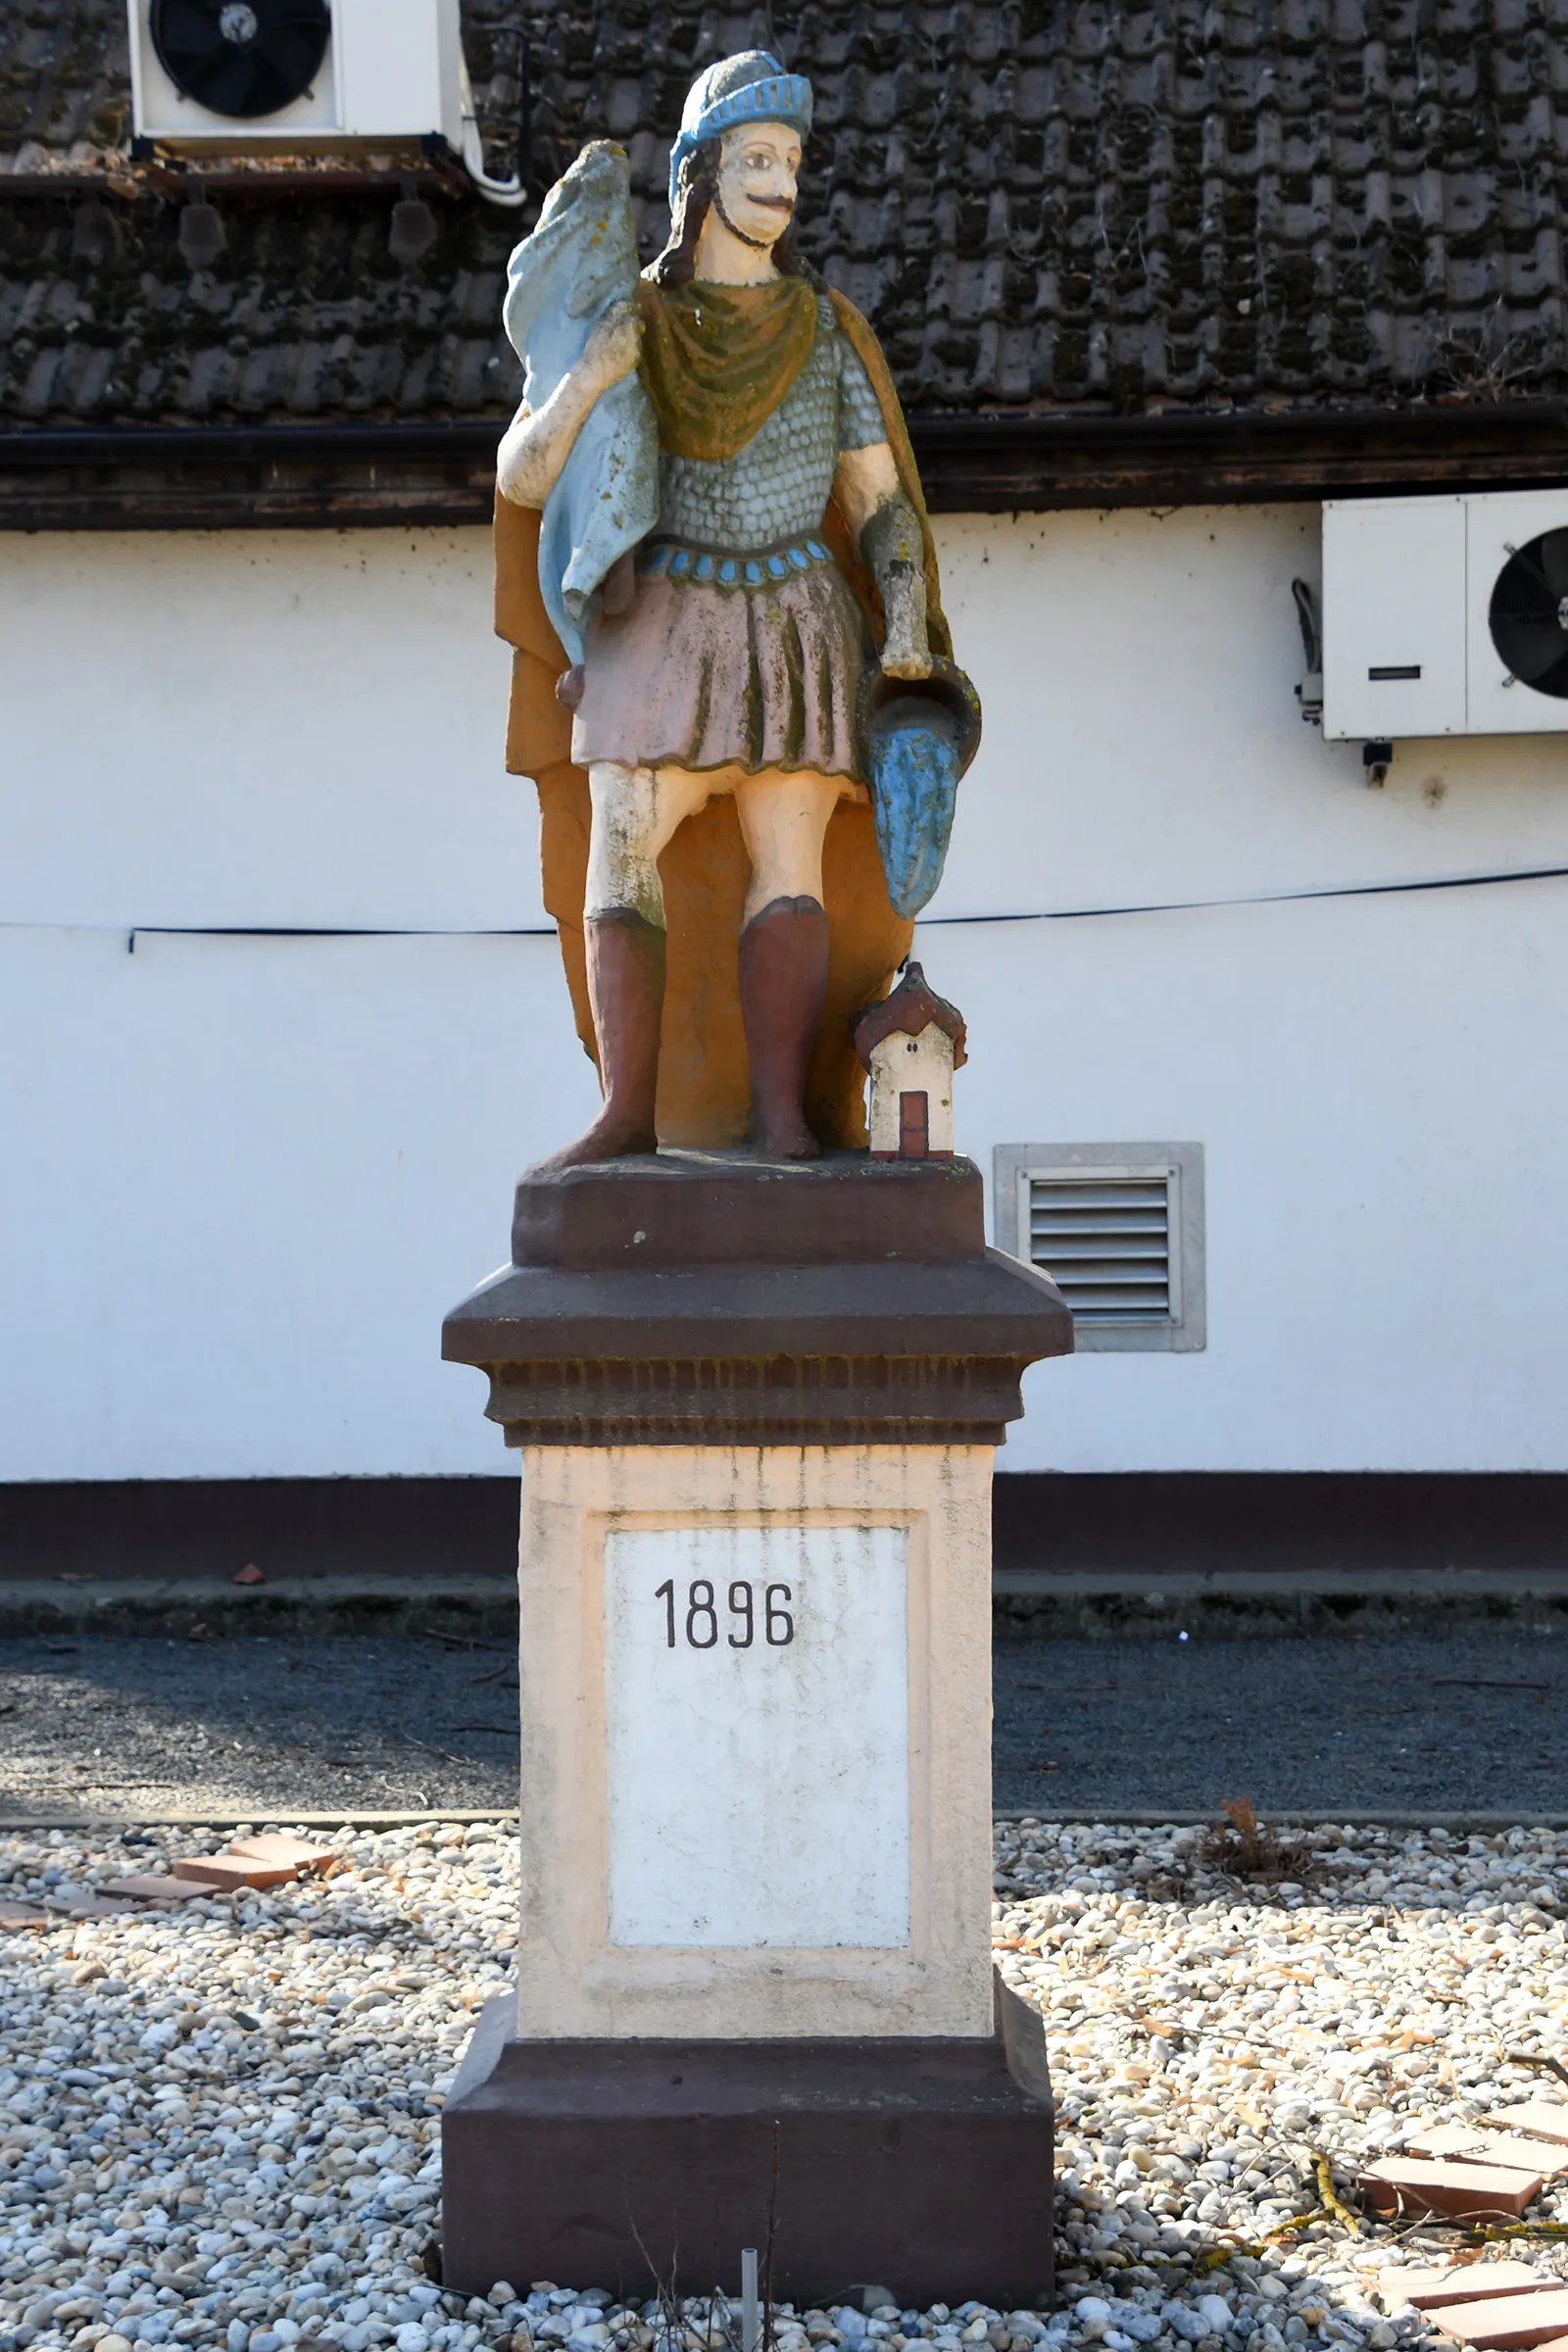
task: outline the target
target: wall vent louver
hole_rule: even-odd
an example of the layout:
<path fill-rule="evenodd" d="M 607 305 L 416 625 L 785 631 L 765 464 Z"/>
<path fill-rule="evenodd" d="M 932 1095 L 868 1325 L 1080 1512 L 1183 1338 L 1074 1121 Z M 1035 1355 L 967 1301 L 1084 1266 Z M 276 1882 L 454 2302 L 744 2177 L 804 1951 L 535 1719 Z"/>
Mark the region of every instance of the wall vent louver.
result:
<path fill-rule="evenodd" d="M 996 1148 L 994 1192 L 998 1245 L 1052 1276 L 1074 1317 L 1075 1347 L 1081 1352 L 1130 1350 L 1189 1351 L 1205 1347 L 1202 1146 L 1187 1143 L 1006 1145 Z"/>
<path fill-rule="evenodd" d="M 1162 1323 L 1171 1321 L 1173 1271 L 1170 1250 L 1172 1186 L 1180 1182 L 1177 1173 L 1141 1175 L 1086 1170 L 1077 1174 L 1032 1175 L 1029 1181 L 1029 1260 L 1052 1275 L 1078 1323 Z M 1175 1311 L 1180 1311 L 1179 1276 Z"/>

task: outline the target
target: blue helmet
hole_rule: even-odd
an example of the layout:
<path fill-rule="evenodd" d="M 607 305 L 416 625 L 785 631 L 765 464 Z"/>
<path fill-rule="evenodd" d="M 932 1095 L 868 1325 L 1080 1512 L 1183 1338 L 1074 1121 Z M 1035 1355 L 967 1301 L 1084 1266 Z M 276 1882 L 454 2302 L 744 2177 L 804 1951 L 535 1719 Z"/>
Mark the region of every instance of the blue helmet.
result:
<path fill-rule="evenodd" d="M 670 155 L 669 203 L 674 210 L 681 165 L 687 156 L 704 143 L 740 124 L 755 122 L 782 122 L 806 137 L 811 127 L 812 96 L 809 81 L 804 76 L 786 73 L 780 61 L 766 51 L 755 50 L 736 54 L 707 69 L 689 90 L 678 134 Z"/>

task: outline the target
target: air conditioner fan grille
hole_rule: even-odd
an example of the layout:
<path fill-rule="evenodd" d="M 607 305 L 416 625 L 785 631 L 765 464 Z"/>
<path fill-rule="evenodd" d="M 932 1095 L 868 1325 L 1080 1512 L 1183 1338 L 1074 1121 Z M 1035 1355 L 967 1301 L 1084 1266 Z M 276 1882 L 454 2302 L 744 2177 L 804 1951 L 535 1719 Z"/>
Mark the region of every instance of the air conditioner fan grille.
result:
<path fill-rule="evenodd" d="M 321 66 L 332 25 L 328 0 L 153 0 L 149 27 L 160 62 L 181 92 L 213 114 L 239 120 L 254 120 L 278 113 L 309 91 Z"/>
<path fill-rule="evenodd" d="M 1495 580 L 1489 610 L 1489 625 L 1495 650 L 1513 677 L 1538 692 L 1558 699 L 1568 699 L 1568 528 L 1557 528 L 1543 534 L 1512 553 Z"/>

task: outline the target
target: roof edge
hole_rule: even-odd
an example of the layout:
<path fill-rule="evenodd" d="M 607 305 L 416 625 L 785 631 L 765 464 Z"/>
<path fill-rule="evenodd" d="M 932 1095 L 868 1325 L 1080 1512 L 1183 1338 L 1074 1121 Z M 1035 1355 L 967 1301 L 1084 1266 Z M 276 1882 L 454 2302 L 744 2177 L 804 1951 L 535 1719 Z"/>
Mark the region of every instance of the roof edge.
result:
<path fill-rule="evenodd" d="M 991 411 L 964 417 L 917 413 L 908 421 L 930 505 L 937 511 L 1048 511 L 1062 508 L 1240 503 L 1479 487 L 1536 487 L 1568 480 L 1568 400 L 1534 399 L 1509 402 L 1276 410 L 1179 410 L 1117 416 Z"/>
<path fill-rule="evenodd" d="M 1545 487 L 1568 482 L 1568 398 L 1512 402 L 1277 411 L 1168 411 L 1125 416 L 1012 411 L 910 414 L 909 428 L 932 512 L 1043 512 L 1066 509 L 1242 503 L 1451 489 Z M 499 418 L 37 427 L 0 430 L 0 530 L 486 523 L 493 505 L 494 452 L 506 420 Z"/>

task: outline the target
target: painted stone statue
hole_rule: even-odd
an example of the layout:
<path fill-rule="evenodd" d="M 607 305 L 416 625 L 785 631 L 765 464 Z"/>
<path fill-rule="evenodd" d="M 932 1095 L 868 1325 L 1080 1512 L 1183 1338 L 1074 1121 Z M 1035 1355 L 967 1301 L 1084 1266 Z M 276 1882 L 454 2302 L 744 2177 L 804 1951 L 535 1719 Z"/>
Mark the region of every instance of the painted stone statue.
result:
<path fill-rule="evenodd" d="M 546 901 L 559 925 L 580 1031 L 600 1069 L 603 1110 L 550 1167 L 604 1160 L 672 1143 L 755 1148 L 781 1159 L 865 1143 L 863 1082 L 849 1016 L 885 990 L 908 951 L 911 915 L 936 884 L 956 777 L 979 732 L 973 691 L 953 665 L 929 528 L 898 398 L 871 328 L 795 251 L 794 215 L 812 92 L 765 52 L 746 52 L 710 69 L 692 88 L 670 163 L 670 239 L 651 268 L 636 275 L 624 155 L 605 143 L 586 148 L 513 259 L 507 323 L 527 368 L 523 403 L 498 453 L 498 626 L 516 648 L 508 761 L 541 789 Z"/>

